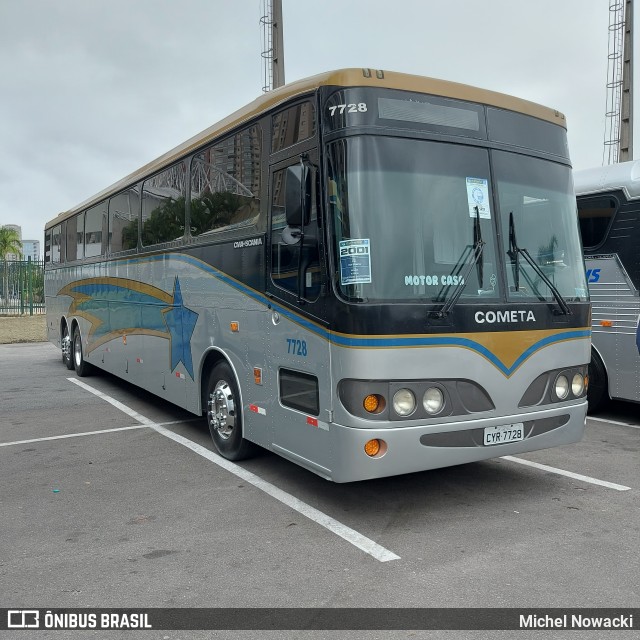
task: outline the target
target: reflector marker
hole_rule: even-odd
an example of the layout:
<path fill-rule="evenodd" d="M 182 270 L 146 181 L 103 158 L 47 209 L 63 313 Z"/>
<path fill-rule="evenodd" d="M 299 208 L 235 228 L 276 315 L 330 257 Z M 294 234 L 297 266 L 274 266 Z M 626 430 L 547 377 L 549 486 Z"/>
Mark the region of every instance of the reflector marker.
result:
<path fill-rule="evenodd" d="M 252 403 L 249 407 L 250 411 L 251 411 L 258 414 L 266 416 L 266 409 L 263 408 L 253 404 Z"/>

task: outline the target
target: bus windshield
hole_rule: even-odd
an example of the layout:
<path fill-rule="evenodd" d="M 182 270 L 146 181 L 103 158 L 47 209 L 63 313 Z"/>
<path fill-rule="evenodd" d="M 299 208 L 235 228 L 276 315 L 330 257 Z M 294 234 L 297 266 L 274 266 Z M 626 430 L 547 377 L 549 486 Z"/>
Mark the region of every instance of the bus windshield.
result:
<path fill-rule="evenodd" d="M 577 225 L 576 202 L 573 194 L 571 170 L 567 166 L 517 154 L 493 151 L 493 163 L 501 214 L 503 250 L 507 267 L 508 292 L 509 300 L 523 299 L 551 301 L 556 297 L 549 285 L 550 283 L 566 302 L 587 300 L 587 289 L 579 237 L 575 232 Z M 537 269 L 527 262 L 527 256 L 537 265 Z M 522 256 L 524 250 L 528 255 Z"/>
<path fill-rule="evenodd" d="M 328 148 L 329 200 L 332 211 L 338 266 L 336 277 L 338 289 L 345 298 L 356 301 L 379 302 L 416 301 L 438 304 L 445 303 L 461 287 L 460 300 L 482 299 L 486 301 L 501 296 L 497 265 L 488 150 L 475 147 L 436 142 L 377 136 L 358 136 L 335 141 Z"/>
<path fill-rule="evenodd" d="M 488 149 L 457 144 L 378 136 L 354 136 L 331 143 L 328 151 L 329 195 L 337 260 L 336 280 L 339 292 L 348 300 L 366 302 L 418 302 L 441 306 L 452 298 L 468 303 L 504 300 L 501 283 L 507 281 L 507 299 L 560 303 L 588 299 L 578 238 L 575 200 L 572 195 L 570 168 L 557 163 L 498 150 L 491 151 L 497 199 L 492 192 Z M 502 257 L 498 260 L 497 229 L 502 230 Z M 500 277 L 500 259 L 506 266 L 506 280 Z"/>

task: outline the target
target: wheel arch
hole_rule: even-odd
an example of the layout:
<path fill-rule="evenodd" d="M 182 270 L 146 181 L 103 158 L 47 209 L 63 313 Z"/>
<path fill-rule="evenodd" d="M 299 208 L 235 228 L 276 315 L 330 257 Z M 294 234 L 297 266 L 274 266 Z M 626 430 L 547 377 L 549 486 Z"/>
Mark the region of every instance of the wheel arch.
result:
<path fill-rule="evenodd" d="M 242 416 L 241 423 L 244 434 L 244 420 L 243 391 L 237 369 L 228 354 L 218 347 L 210 347 L 204 355 L 201 362 L 199 374 L 200 382 L 199 381 L 200 391 L 199 397 L 200 401 L 200 414 L 205 415 L 207 404 L 207 399 L 205 398 L 208 376 L 215 366 L 221 362 L 226 363 L 230 368 L 235 378 L 236 384 L 240 398 L 240 409 Z"/>
<path fill-rule="evenodd" d="M 72 337 L 75 330 L 79 325 L 76 318 L 73 317 L 69 318 L 65 316 L 62 316 L 60 322 L 60 339 L 62 339 L 64 335 L 64 331 L 65 327 L 69 327 L 69 335 Z"/>

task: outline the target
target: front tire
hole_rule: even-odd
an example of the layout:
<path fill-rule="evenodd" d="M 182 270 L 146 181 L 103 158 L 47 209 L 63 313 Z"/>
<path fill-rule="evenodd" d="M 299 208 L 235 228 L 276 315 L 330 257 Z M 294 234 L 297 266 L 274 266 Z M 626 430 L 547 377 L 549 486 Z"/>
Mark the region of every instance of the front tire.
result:
<path fill-rule="evenodd" d="M 227 362 L 219 362 L 212 370 L 208 379 L 205 396 L 207 412 L 207 421 L 212 439 L 217 450 L 226 460 L 237 461 L 249 457 L 254 451 L 254 445 L 242 437 L 242 408 L 237 384 L 233 373 Z"/>
<path fill-rule="evenodd" d="M 91 365 L 84 359 L 81 336 L 79 329 L 77 327 L 73 333 L 72 348 L 73 367 L 79 377 L 85 377 L 91 373 Z"/>

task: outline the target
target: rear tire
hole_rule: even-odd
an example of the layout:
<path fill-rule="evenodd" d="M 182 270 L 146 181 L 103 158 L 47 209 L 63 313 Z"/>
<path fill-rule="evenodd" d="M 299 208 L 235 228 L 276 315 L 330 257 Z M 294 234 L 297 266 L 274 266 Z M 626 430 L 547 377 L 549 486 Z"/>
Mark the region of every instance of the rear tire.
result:
<path fill-rule="evenodd" d="M 77 327 L 73 332 L 72 349 L 73 366 L 75 369 L 76 373 L 79 377 L 83 377 L 90 375 L 92 366 L 84 359 L 82 343 L 80 331 Z"/>
<path fill-rule="evenodd" d="M 608 390 L 608 381 L 605 367 L 600 357 L 595 350 L 592 349 L 588 372 L 589 378 L 588 392 L 587 396 L 588 400 L 588 413 L 596 413 L 604 408 L 610 400 Z"/>
<path fill-rule="evenodd" d="M 74 370 L 74 365 L 72 353 L 72 342 L 71 337 L 69 333 L 68 325 L 65 325 L 63 332 L 62 343 L 62 361 L 65 365 L 68 370 Z"/>
<path fill-rule="evenodd" d="M 238 461 L 246 458 L 253 454 L 256 446 L 242 437 L 242 407 L 240 403 L 240 396 L 234 374 L 226 362 L 220 362 L 212 369 L 207 382 L 205 397 L 207 414 L 207 422 L 213 442 L 220 455 L 229 460 Z"/>

